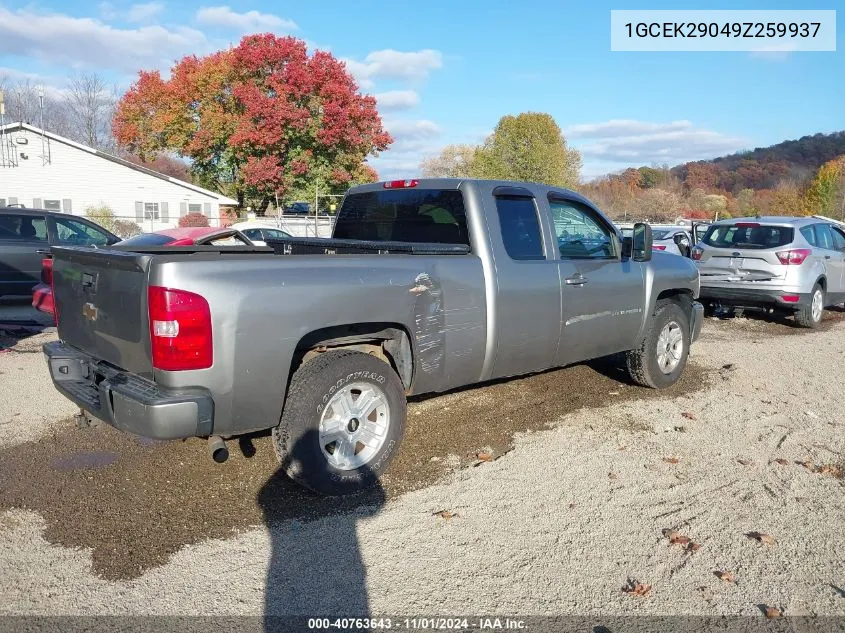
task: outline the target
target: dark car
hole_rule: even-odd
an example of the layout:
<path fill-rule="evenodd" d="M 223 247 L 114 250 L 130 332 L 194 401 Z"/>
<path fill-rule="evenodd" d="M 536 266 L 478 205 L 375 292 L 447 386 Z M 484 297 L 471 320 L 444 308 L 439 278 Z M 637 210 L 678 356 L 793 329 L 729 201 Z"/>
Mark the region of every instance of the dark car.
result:
<path fill-rule="evenodd" d="M 308 202 L 298 201 L 290 204 L 284 208 L 284 214 L 307 215 L 311 213 L 311 206 Z"/>
<path fill-rule="evenodd" d="M 120 238 L 98 225 L 84 218 L 63 213 L 32 209 L 0 207 L 0 295 L 30 295 L 34 286 L 41 280 L 42 260 L 51 245 L 103 247 L 118 242 Z"/>

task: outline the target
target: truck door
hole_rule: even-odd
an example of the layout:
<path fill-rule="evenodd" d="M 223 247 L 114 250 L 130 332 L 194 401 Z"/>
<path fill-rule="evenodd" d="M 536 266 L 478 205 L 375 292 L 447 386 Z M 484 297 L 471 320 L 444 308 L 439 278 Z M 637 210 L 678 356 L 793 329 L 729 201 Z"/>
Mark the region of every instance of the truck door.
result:
<path fill-rule="evenodd" d="M 528 188 L 503 186 L 494 188 L 495 211 L 487 214 L 490 219 L 488 225 L 495 262 L 496 295 L 495 312 L 495 357 L 490 378 L 518 375 L 553 367 L 560 331 L 560 286 L 555 249 L 540 220 L 538 202 Z"/>
<path fill-rule="evenodd" d="M 598 357 L 630 349 L 640 329 L 643 317 L 644 291 L 642 264 L 628 259 L 622 261 L 619 241 L 611 224 L 598 212 L 583 202 L 555 192 L 550 195 L 548 203 L 558 244 L 557 263 L 562 291 L 561 334 L 555 364 L 563 365 Z"/>

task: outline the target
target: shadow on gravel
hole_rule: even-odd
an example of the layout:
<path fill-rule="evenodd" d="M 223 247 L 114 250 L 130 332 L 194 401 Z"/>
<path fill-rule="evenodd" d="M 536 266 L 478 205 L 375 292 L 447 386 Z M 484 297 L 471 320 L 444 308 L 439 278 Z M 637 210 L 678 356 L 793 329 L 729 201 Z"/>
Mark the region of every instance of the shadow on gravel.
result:
<path fill-rule="evenodd" d="M 271 552 L 265 588 L 265 632 L 286 633 L 291 623 L 283 616 L 316 616 L 341 613 L 346 617 L 366 617 L 369 613 L 366 573 L 357 538 L 357 520 L 377 513 L 385 504 L 386 494 L 382 487 L 377 485 L 359 494 L 342 498 L 321 499 L 306 493 L 300 493 L 300 499 L 308 498 L 319 514 L 336 514 L 319 530 L 309 530 L 307 538 L 299 521 L 291 521 L 289 492 L 291 484 L 279 469 L 261 488 L 256 498 L 271 536 Z M 317 442 L 315 437 L 307 435 L 299 442 Z M 296 444 L 292 452 L 298 451 Z"/>
<path fill-rule="evenodd" d="M 390 499 L 434 483 L 456 468 L 477 464 L 480 450 L 498 457 L 511 449 L 516 433 L 548 429 L 565 414 L 584 408 L 595 408 L 633 399 L 676 397 L 705 386 L 705 371 L 690 362 L 679 384 L 662 391 L 634 387 L 608 376 L 618 377 L 601 361 L 437 396 L 415 400 L 409 407 L 405 438 L 397 456 L 382 481 L 381 497 L 322 498 L 311 494 L 280 475 L 269 437 L 260 435 L 229 442 L 232 457 L 223 465 L 212 462 L 202 439 L 156 443 L 123 433 L 102 424 L 89 428 L 77 428 L 72 418 L 60 424 L 53 433 L 36 441 L 0 450 L 0 511 L 15 507 L 35 511 L 45 519 L 44 537 L 53 544 L 91 549 L 95 573 L 107 579 L 130 579 L 164 562 L 183 546 L 212 538 L 226 538 L 255 525 L 270 524 L 277 535 L 287 533 L 304 522 L 335 514 L 350 527 L 358 515 Z M 340 556 L 352 542 L 311 544 L 310 548 L 341 548 Z M 274 540 L 274 552 L 286 543 Z M 274 575 L 284 575 L 281 564 Z"/>
<path fill-rule="evenodd" d="M 742 311 L 739 316 L 729 312 L 723 316 L 716 316 L 710 308 L 707 312 L 707 319 L 718 323 L 720 327 L 737 327 L 757 333 L 768 335 L 799 334 L 811 334 L 819 330 L 824 331 L 829 329 L 839 323 L 845 322 L 845 307 L 836 305 L 826 308 L 822 321 L 818 329 L 805 328 L 799 325 L 792 316 L 782 313 L 768 314 L 760 310 L 747 309 Z"/>

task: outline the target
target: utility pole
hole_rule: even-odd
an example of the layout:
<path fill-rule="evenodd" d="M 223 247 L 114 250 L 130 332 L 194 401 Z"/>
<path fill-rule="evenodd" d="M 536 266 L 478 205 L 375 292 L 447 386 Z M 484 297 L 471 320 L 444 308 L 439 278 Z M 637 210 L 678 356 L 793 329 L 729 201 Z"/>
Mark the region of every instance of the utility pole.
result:
<path fill-rule="evenodd" d="M 45 139 L 43 116 L 44 108 L 44 97 L 45 95 L 43 86 L 39 85 L 38 87 L 39 109 L 41 138 L 42 152 L 41 156 L 42 158 L 42 166 L 51 162 L 47 154 Z"/>

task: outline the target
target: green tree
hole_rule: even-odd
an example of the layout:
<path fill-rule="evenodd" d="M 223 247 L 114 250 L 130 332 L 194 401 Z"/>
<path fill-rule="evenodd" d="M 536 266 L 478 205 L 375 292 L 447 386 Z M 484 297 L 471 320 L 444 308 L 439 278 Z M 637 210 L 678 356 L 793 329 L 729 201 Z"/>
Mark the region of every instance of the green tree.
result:
<path fill-rule="evenodd" d="M 428 177 L 457 178 L 471 177 L 473 170 L 473 162 L 476 150 L 475 146 L 460 144 L 452 144 L 444 147 L 439 154 L 423 161 L 420 166 L 423 176 Z"/>
<path fill-rule="evenodd" d="M 809 213 L 823 215 L 830 217 L 845 218 L 845 155 L 821 165 L 806 194 L 806 207 Z"/>
<path fill-rule="evenodd" d="M 549 185 L 572 188 L 577 185 L 581 166 L 581 155 L 577 150 L 569 148 L 559 127 L 550 114 L 529 112 L 515 116 L 509 115 L 501 118 L 494 131 L 476 151 L 472 163 L 472 175 L 481 178 L 539 182 Z"/>
<path fill-rule="evenodd" d="M 640 175 L 639 186 L 644 189 L 650 189 L 656 187 L 663 179 L 663 175 L 660 170 L 650 167 L 644 167 L 639 168 Z"/>
<path fill-rule="evenodd" d="M 742 216 L 751 216 L 757 213 L 757 209 L 755 203 L 755 190 L 748 188 L 746 188 L 741 190 L 737 196 L 737 206 L 738 210 Z"/>

